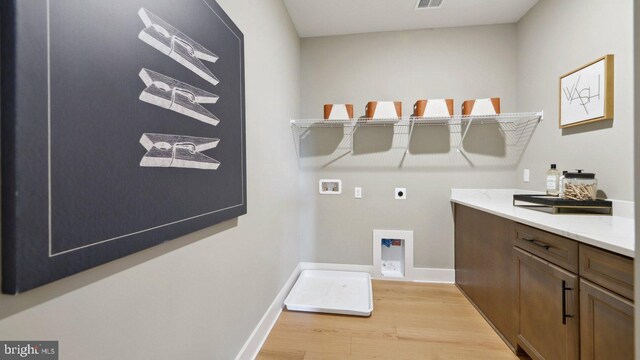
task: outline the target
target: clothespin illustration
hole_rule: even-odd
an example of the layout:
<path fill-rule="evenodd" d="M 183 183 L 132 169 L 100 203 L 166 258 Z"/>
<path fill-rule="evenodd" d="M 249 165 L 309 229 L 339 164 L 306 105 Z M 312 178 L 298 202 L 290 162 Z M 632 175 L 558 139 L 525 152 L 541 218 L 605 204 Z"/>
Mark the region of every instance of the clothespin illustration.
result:
<path fill-rule="evenodd" d="M 219 98 L 218 96 L 185 83 L 145 68 L 140 71 L 139 76 L 147 87 L 139 96 L 140 100 L 159 107 L 171 110 L 198 120 L 216 126 L 220 120 L 200 104 L 205 103 L 213 104 L 217 102 Z"/>
<path fill-rule="evenodd" d="M 216 85 L 220 82 L 209 69 L 204 65 L 202 61 L 206 61 L 214 63 L 219 59 L 219 57 L 166 22 L 144 8 L 140 8 L 138 14 L 146 27 L 139 34 L 139 39 L 166 55 L 170 57 L 212 84 Z"/>
<path fill-rule="evenodd" d="M 187 168 L 209 170 L 217 170 L 221 163 L 201 153 L 202 152 L 216 147 L 220 139 L 186 136 L 146 133 L 141 136 L 140 142 L 147 152 L 143 157 L 140 163 L 140 167 L 162 167 Z"/>

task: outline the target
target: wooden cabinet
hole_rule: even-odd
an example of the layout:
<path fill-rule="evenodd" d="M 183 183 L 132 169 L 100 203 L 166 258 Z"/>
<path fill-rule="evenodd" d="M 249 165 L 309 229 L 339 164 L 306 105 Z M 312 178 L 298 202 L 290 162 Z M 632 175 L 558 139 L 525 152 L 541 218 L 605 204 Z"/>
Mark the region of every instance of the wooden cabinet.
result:
<path fill-rule="evenodd" d="M 578 279 L 576 275 L 562 269 L 538 257 L 514 247 L 514 252 L 517 283 L 516 288 L 516 302 L 518 323 L 517 340 L 518 344 L 534 359 L 579 359 L 579 326 Z"/>
<path fill-rule="evenodd" d="M 589 360 L 596 359 L 612 359 L 621 360 L 634 358 L 634 306 L 630 301 L 586 280 L 580 279 L 581 351 L 581 359 Z"/>
<path fill-rule="evenodd" d="M 513 299 L 515 284 L 515 272 L 513 268 L 512 240 L 514 232 L 514 225 L 512 221 L 464 206 L 456 205 L 455 210 L 456 229 L 455 234 L 455 268 L 456 284 L 514 350 L 516 345 L 516 318 L 515 303 Z"/>
<path fill-rule="evenodd" d="M 633 259 L 588 245 L 526 225 L 521 224 L 472 208 L 455 204 L 455 264 L 456 284 L 514 351 L 523 350 L 534 359 L 602 359 L 634 359 Z"/>

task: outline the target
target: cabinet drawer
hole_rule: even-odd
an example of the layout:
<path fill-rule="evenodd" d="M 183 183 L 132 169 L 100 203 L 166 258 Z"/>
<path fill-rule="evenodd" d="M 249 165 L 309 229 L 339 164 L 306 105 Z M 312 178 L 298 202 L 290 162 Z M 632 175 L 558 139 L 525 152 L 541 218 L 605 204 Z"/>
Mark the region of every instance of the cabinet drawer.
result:
<path fill-rule="evenodd" d="M 633 274 L 634 268 L 633 263 L 633 259 L 612 253 L 586 245 L 580 243 L 579 248 L 579 275 L 597 284 L 629 299 L 633 299 Z"/>
<path fill-rule="evenodd" d="M 574 273 L 578 273 L 578 243 L 572 240 L 553 234 L 521 224 L 516 224 L 516 232 L 514 242 L 515 245 L 554 264 L 564 268 Z"/>

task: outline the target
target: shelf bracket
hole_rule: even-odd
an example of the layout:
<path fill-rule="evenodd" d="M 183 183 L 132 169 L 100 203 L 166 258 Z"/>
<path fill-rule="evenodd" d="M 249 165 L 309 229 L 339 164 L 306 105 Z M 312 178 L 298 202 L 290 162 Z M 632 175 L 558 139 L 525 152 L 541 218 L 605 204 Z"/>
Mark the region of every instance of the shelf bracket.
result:
<path fill-rule="evenodd" d="M 297 126 L 292 121 L 290 125 L 293 138 L 293 143 L 296 154 L 297 161 L 298 165 L 299 168 L 300 166 L 300 134 L 297 132 L 299 131 Z"/>
<path fill-rule="evenodd" d="M 471 126 L 474 119 L 475 118 L 469 118 L 469 120 L 463 133 L 461 137 L 460 142 L 458 146 L 458 152 L 462 152 L 464 141 Z M 461 119 L 461 127 L 464 123 Z"/>
<path fill-rule="evenodd" d="M 413 130 L 415 125 L 415 121 L 411 120 L 410 121 L 410 127 L 407 142 L 405 152 L 405 156 L 409 151 L 409 149 L 411 141 Z"/>
<path fill-rule="evenodd" d="M 343 126 L 349 127 L 351 128 L 350 135 L 351 154 L 355 153 L 354 152 L 354 148 L 355 134 L 358 127 L 357 124 L 346 124 Z"/>

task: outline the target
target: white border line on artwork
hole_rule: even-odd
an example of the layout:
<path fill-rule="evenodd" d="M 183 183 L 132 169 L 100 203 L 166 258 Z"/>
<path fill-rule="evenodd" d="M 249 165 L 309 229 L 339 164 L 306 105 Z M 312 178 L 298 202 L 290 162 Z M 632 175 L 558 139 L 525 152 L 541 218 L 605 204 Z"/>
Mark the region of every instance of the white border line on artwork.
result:
<path fill-rule="evenodd" d="M 180 220 L 126 234 L 67 250 L 53 254 L 52 251 L 52 211 L 51 166 L 51 88 L 50 64 L 51 62 L 50 53 L 50 0 L 47 0 L 46 10 L 47 20 L 47 84 L 48 98 L 47 121 L 48 143 L 48 221 L 49 243 L 49 257 L 53 257 L 97 245 L 164 227 L 191 220 L 218 212 L 245 205 L 244 165 L 241 167 L 242 181 L 243 181 L 242 190 L 242 201 L 240 204 L 194 216 Z M 241 45 L 241 39 L 234 31 L 216 12 L 205 0 L 202 0 L 230 31 L 238 40 Z M 240 120 L 240 134 L 241 158 L 245 163 L 244 143 L 243 138 L 244 124 Z M 241 101 L 240 108 L 240 119 L 244 117 L 243 108 L 243 104 Z M 240 59 L 243 59 L 242 48 L 243 46 L 239 46 Z M 241 96 L 244 90 L 244 85 L 241 81 L 240 88 Z M 242 76 L 243 65 L 240 68 L 240 80 Z"/>

